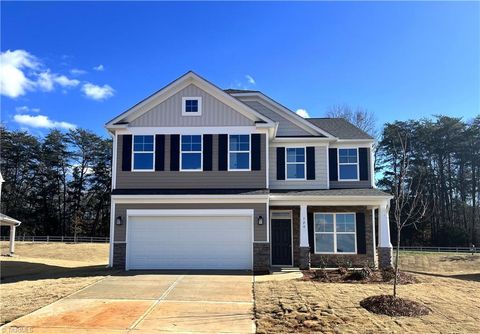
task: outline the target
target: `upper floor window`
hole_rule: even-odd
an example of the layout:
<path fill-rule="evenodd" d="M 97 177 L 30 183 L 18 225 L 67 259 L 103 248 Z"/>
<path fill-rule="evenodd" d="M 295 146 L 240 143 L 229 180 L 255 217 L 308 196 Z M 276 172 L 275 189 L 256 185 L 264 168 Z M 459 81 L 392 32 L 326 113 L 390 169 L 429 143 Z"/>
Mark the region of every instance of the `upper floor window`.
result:
<path fill-rule="evenodd" d="M 306 170 L 305 147 L 298 148 L 294 148 L 286 147 L 286 180 L 304 180 L 305 178 Z"/>
<path fill-rule="evenodd" d="M 133 171 L 154 171 L 154 142 L 153 135 L 134 135 L 133 138 Z"/>
<path fill-rule="evenodd" d="M 314 213 L 315 253 L 356 253 L 356 228 L 355 213 Z"/>
<path fill-rule="evenodd" d="M 344 148 L 346 149 L 340 148 L 342 149 L 338 149 L 339 180 L 346 181 L 358 181 L 359 166 L 358 163 L 358 148 Z"/>
<path fill-rule="evenodd" d="M 229 135 L 229 170 L 250 170 L 250 135 Z"/>
<path fill-rule="evenodd" d="M 181 152 L 180 156 L 181 162 L 181 171 L 202 171 L 202 135 L 181 135 Z"/>
<path fill-rule="evenodd" d="M 202 101 L 201 97 L 183 97 L 182 100 L 182 115 L 187 116 L 200 116 L 202 112 Z"/>

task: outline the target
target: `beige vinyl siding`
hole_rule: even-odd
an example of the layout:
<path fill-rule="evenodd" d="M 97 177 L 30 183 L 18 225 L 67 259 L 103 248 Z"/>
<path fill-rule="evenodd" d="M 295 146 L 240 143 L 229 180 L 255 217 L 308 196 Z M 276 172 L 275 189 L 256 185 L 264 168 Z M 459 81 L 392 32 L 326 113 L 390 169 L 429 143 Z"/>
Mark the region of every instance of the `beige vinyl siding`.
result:
<path fill-rule="evenodd" d="M 311 136 L 311 133 L 308 132 L 296 125 L 286 118 L 269 108 L 263 104 L 257 101 L 244 101 L 248 106 L 260 113 L 272 120 L 279 123 L 277 132 L 277 136 Z"/>
<path fill-rule="evenodd" d="M 151 127 L 160 126 L 164 127 L 183 126 L 253 126 L 254 122 L 235 110 L 221 102 L 195 85 L 191 84 L 145 113 L 130 122 L 130 127 Z M 202 97 L 202 112 L 201 116 L 182 116 L 182 97 Z"/>
<path fill-rule="evenodd" d="M 208 188 L 212 189 L 227 188 L 250 188 L 255 189 L 266 188 L 266 136 L 261 134 L 261 170 L 257 171 L 218 171 L 218 135 L 213 135 L 212 162 L 213 171 L 208 171 L 190 172 L 170 171 L 170 135 L 165 135 L 165 171 L 143 172 L 122 171 L 122 159 L 123 139 L 122 135 L 118 136 L 117 153 L 117 174 L 116 189 L 163 189 L 167 188 L 180 189 L 197 189 Z"/>
<path fill-rule="evenodd" d="M 277 180 L 277 162 L 276 164 L 277 147 L 270 147 L 269 154 L 270 163 L 269 166 L 269 173 L 270 189 L 328 189 L 327 158 L 327 146 L 315 146 L 315 180 Z"/>
<path fill-rule="evenodd" d="M 115 217 L 121 216 L 124 223 L 121 225 L 114 225 L 114 242 L 126 242 L 126 236 L 127 223 L 126 214 L 126 210 L 139 209 L 254 209 L 254 241 L 267 241 L 267 215 L 266 211 L 267 205 L 263 203 L 236 203 L 228 204 L 222 203 L 200 204 L 188 204 L 184 203 L 172 204 L 148 204 L 115 204 Z M 264 225 L 258 225 L 257 220 L 260 215 L 264 220 Z"/>

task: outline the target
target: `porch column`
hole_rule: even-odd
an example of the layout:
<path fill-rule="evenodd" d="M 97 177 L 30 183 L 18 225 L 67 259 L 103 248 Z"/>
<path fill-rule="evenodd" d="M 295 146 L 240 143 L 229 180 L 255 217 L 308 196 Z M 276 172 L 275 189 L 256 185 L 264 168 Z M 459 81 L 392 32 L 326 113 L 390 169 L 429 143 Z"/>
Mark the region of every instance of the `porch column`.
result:
<path fill-rule="evenodd" d="M 15 225 L 11 225 L 10 228 L 10 255 L 12 256 L 14 255 L 15 241 L 15 235 L 16 227 Z"/>
<path fill-rule="evenodd" d="M 388 201 L 379 205 L 379 213 L 378 217 L 379 225 L 379 237 L 378 252 L 379 264 L 380 268 L 391 267 L 393 263 L 392 260 L 392 246 L 390 238 L 389 213 L 390 206 Z"/>
<path fill-rule="evenodd" d="M 300 208 L 300 260 L 299 265 L 300 269 L 310 269 L 310 249 L 308 231 L 307 205 L 301 205 Z"/>

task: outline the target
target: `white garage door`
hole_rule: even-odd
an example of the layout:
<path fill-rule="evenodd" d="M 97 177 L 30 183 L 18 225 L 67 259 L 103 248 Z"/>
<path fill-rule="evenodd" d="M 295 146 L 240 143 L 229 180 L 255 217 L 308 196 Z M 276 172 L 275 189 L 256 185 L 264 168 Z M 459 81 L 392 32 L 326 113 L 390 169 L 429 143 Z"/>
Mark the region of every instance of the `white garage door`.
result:
<path fill-rule="evenodd" d="M 183 210 L 182 213 L 168 214 L 168 210 L 155 215 L 129 215 L 127 230 L 127 269 L 252 269 L 252 215 L 220 215 L 216 211 L 216 215 L 200 214 L 188 214 L 188 210 Z"/>

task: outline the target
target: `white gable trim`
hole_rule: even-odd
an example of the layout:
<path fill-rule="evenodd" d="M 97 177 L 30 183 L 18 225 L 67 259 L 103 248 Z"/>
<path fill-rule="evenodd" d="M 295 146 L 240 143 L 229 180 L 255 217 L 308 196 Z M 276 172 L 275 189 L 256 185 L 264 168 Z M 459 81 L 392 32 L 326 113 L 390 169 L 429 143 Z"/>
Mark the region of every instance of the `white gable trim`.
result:
<path fill-rule="evenodd" d="M 203 90 L 212 96 L 253 121 L 262 121 L 274 128 L 274 122 L 265 116 L 259 113 L 204 79 L 193 72 L 190 71 L 163 88 L 149 97 L 148 97 L 131 108 L 110 121 L 106 124 L 106 128 L 116 128 L 115 123 L 121 121 L 130 122 L 139 117 L 167 99 L 180 91 L 189 85 L 192 84 Z"/>
<path fill-rule="evenodd" d="M 319 133 L 327 137 L 328 138 L 335 139 L 336 137 L 324 130 L 320 128 L 309 122 L 303 118 L 279 103 L 260 92 L 252 92 L 250 93 L 238 93 L 232 94 L 232 96 L 245 97 L 253 97 L 252 101 L 256 101 L 263 104 L 267 107 L 270 107 L 271 110 L 286 118 L 296 125 L 308 132 L 315 135 Z M 246 98 L 245 101 L 249 101 Z"/>

